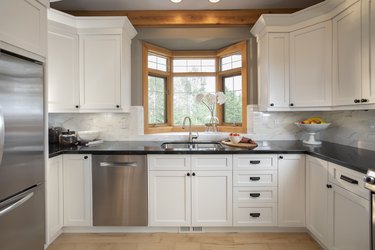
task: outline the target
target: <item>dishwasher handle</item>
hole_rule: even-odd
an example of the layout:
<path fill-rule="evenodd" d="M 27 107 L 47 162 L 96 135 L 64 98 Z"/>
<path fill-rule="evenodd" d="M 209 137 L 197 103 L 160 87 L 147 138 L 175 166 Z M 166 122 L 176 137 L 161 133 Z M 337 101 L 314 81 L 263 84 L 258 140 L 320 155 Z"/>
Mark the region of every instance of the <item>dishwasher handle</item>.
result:
<path fill-rule="evenodd" d="M 138 164 L 135 162 L 100 162 L 100 166 L 103 167 L 138 167 Z"/>

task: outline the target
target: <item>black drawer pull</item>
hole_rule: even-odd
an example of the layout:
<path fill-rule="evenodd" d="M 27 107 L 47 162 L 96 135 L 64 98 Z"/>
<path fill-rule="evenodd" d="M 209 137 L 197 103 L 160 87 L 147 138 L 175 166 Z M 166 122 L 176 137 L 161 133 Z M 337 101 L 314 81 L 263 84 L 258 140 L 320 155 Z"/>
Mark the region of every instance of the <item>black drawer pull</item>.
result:
<path fill-rule="evenodd" d="M 350 183 L 353 184 L 358 185 L 358 181 L 343 175 L 342 176 L 341 174 L 340 179 Z"/>
<path fill-rule="evenodd" d="M 260 213 L 250 213 L 250 216 L 256 218 L 260 217 Z"/>
<path fill-rule="evenodd" d="M 249 193 L 250 197 L 256 198 L 260 197 L 260 193 L 250 193 L 250 195 Z"/>
<path fill-rule="evenodd" d="M 252 160 L 251 159 L 250 164 L 260 164 L 261 161 L 259 160 Z"/>
<path fill-rule="evenodd" d="M 259 181 L 260 179 L 260 177 L 250 177 L 250 181 Z"/>

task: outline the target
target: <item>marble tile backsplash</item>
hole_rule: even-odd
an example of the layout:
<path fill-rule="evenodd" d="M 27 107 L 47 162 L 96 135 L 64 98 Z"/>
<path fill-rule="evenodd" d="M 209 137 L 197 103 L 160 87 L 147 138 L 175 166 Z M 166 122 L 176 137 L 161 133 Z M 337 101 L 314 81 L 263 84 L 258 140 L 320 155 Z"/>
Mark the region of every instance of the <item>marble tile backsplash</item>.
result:
<path fill-rule="evenodd" d="M 341 144 L 373 150 L 375 150 L 375 110 L 365 111 L 344 111 L 310 112 L 258 112 L 256 106 L 251 105 L 247 107 L 248 113 L 248 129 L 247 136 L 257 140 L 298 140 L 306 138 L 306 134 L 293 124 L 296 121 L 300 121 L 312 116 L 319 116 L 332 123 L 330 127 L 319 135 L 320 139 Z M 149 141 L 187 140 L 187 133 L 164 134 L 152 135 L 144 135 L 143 118 L 143 107 L 137 106 L 132 106 L 130 113 L 123 114 L 115 113 L 91 114 L 49 114 L 49 126 L 61 126 L 75 131 L 86 130 L 98 130 L 101 132 L 100 137 L 105 140 L 114 141 L 132 140 Z M 220 140 L 226 137 L 228 133 L 220 133 L 216 134 L 208 133 L 200 133 L 199 140 Z"/>

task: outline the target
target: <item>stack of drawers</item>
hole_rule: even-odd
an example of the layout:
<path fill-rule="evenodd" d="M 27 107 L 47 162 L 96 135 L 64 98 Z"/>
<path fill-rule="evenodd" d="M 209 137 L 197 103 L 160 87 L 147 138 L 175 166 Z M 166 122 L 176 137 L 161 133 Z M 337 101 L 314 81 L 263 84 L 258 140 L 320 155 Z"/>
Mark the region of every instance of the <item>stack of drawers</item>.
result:
<path fill-rule="evenodd" d="M 270 154 L 260 155 L 253 154 L 255 155 L 234 155 L 233 160 L 233 226 L 277 226 L 277 170 L 278 166 L 277 161 L 277 155 Z"/>

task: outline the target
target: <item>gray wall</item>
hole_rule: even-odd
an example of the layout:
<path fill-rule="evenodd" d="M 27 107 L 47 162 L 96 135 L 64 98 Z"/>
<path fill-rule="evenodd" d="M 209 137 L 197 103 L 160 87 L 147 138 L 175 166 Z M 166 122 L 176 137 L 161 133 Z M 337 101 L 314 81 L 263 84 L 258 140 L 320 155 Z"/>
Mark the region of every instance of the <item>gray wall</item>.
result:
<path fill-rule="evenodd" d="M 137 28 L 138 34 L 132 41 L 132 47 L 131 51 L 132 55 L 131 63 L 132 69 L 131 104 L 134 106 L 142 106 L 142 100 L 142 42 L 144 41 L 150 43 L 172 50 L 216 50 L 240 41 L 247 40 L 249 41 L 249 52 L 248 87 L 249 91 L 248 96 L 248 103 L 251 104 L 257 103 L 256 72 L 256 43 L 255 39 L 250 33 L 251 27 L 211 27 L 209 28 Z"/>

